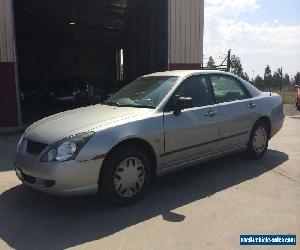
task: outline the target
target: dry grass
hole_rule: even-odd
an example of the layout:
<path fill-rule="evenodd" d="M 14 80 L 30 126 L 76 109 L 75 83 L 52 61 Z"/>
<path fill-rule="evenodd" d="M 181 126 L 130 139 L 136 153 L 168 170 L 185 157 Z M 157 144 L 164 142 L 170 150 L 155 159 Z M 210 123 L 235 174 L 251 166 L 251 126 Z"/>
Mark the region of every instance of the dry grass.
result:
<path fill-rule="evenodd" d="M 280 90 L 279 86 L 257 86 L 257 88 L 263 91 L 269 92 L 268 91 L 277 93 L 282 97 L 285 104 L 295 104 L 296 100 L 296 88 L 295 88 L 292 86 L 288 86 L 284 85 L 282 88 L 282 90 Z"/>

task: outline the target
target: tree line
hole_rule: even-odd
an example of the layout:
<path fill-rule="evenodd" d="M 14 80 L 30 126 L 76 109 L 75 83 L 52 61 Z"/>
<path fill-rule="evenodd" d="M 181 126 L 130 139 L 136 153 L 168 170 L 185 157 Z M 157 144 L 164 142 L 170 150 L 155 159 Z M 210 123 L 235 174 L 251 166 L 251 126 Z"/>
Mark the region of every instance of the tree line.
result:
<path fill-rule="evenodd" d="M 300 85 L 300 72 L 296 72 L 298 73 L 293 77 L 293 82 L 288 73 L 283 74 L 282 72 L 282 68 L 279 68 L 272 73 L 271 69 L 269 65 L 266 66 L 263 76 L 257 75 L 254 79 L 250 80 L 248 75 L 244 70 L 242 66 L 241 61 L 239 57 L 235 55 L 232 55 L 230 59 L 230 72 L 238 76 L 247 81 L 252 83 L 257 86 L 278 86 L 294 84 L 296 85 Z M 212 56 L 210 56 L 208 61 L 207 64 L 207 68 L 217 68 L 217 66 Z"/>

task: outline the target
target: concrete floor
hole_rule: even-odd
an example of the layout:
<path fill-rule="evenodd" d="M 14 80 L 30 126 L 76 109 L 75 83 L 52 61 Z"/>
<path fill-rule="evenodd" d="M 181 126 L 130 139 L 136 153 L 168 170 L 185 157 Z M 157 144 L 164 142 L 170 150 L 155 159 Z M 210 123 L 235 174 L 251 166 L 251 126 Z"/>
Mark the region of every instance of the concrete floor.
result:
<path fill-rule="evenodd" d="M 92 249 L 228 249 L 255 249 L 251 247 L 239 246 L 239 234 L 296 234 L 298 238 L 297 246 L 300 247 L 300 133 L 300 118 L 286 118 L 283 129 L 270 143 L 269 151 L 261 161 L 250 161 L 241 154 L 227 157 L 166 176 L 153 182 L 144 199 L 129 207 L 113 207 L 96 196 L 67 198 L 49 196 L 30 189 L 22 185 L 15 175 L 12 163 L 18 135 L 0 135 L 0 249 L 60 249 L 69 248 Z M 272 249 L 285 249 L 281 247 L 272 247 Z M 289 247 L 287 249 L 297 249 Z"/>

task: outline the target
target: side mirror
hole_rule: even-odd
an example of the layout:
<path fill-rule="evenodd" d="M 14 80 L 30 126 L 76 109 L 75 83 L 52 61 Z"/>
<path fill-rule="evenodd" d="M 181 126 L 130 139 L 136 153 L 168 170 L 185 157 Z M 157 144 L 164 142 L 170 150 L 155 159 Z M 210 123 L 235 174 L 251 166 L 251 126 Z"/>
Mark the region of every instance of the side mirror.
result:
<path fill-rule="evenodd" d="M 180 115 L 182 110 L 190 108 L 194 107 L 193 106 L 193 99 L 190 97 L 181 97 L 176 101 L 174 111 L 174 115 L 176 116 Z"/>

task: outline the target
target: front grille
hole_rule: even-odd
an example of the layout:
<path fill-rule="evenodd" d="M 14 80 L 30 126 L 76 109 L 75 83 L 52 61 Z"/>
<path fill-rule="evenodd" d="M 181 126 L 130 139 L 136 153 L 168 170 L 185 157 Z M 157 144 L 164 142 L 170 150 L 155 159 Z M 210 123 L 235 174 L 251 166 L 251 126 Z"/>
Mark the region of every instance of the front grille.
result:
<path fill-rule="evenodd" d="M 27 143 L 27 145 L 26 152 L 30 154 L 37 155 L 41 153 L 46 147 L 48 145 L 41 143 L 28 140 Z"/>

